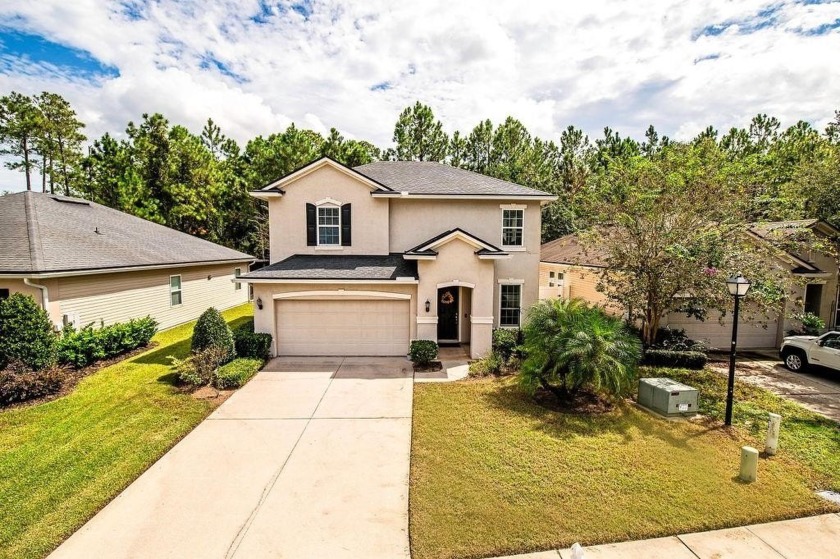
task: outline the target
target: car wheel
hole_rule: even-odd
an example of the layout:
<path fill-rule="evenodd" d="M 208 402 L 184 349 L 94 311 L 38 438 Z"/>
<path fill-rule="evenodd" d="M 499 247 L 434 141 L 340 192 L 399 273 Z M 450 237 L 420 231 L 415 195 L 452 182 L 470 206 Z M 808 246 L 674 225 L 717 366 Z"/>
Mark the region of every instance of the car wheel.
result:
<path fill-rule="evenodd" d="M 806 359 L 801 353 L 797 352 L 791 352 L 785 356 L 784 362 L 786 367 L 790 370 L 794 372 L 799 372 L 803 370 L 807 363 Z"/>

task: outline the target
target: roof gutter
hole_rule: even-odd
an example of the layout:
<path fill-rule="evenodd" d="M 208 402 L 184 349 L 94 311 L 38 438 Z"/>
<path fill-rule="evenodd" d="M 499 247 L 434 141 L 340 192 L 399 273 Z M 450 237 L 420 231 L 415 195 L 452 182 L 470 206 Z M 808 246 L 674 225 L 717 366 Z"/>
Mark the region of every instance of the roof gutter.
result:
<path fill-rule="evenodd" d="M 28 277 L 23 278 L 23 282 L 25 285 L 39 289 L 41 291 L 42 299 L 42 305 L 45 311 L 50 312 L 48 311 L 49 299 L 49 292 L 47 286 L 40 284 L 33 283 Z"/>
<path fill-rule="evenodd" d="M 252 257 L 225 260 L 207 261 L 162 264 L 154 265 L 145 265 L 109 268 L 100 268 L 44 272 L 18 272 L 6 273 L 0 272 L 0 278 L 11 278 L 15 279 L 36 278 L 48 278 L 67 277 L 91 275 L 139 271 L 206 266 L 212 266 L 245 262 L 253 262 L 256 260 Z"/>

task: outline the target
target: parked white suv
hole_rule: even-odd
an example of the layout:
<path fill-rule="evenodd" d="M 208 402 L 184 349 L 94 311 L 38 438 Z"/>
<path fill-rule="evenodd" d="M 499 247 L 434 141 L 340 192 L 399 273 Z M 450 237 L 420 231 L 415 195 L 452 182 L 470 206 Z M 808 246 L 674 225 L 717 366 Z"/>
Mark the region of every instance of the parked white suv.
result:
<path fill-rule="evenodd" d="M 793 336 L 785 338 L 780 349 L 780 356 L 787 368 L 796 372 L 804 370 L 809 365 L 816 365 L 833 369 L 840 371 L 840 332 L 833 331 L 819 336 Z"/>

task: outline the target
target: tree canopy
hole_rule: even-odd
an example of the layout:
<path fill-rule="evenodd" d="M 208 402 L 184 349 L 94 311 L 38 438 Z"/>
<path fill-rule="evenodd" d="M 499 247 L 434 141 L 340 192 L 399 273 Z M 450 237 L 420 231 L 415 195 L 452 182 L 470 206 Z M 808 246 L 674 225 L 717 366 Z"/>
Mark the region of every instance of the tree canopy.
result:
<path fill-rule="evenodd" d="M 561 131 L 556 142 L 533 135 L 522 122 L 510 116 L 496 125 L 489 119 L 480 120 L 470 131 L 448 130 L 429 106 L 418 101 L 401 112 L 394 125 L 394 148 L 381 149 L 362 139 L 347 139 L 334 127 L 327 136 L 291 125 L 284 130 L 252 138 L 241 147 L 211 117 L 197 134 L 159 114 L 144 114 L 138 122 L 129 122 L 123 134 L 107 133 L 91 141 L 85 154 L 84 126 L 67 100 L 48 91 L 31 97 L 14 91 L 0 99 L 0 152 L 7 167 L 24 173 L 28 189 L 37 188 L 36 173 L 40 174 L 42 190 L 80 196 L 261 257 L 267 257 L 267 217 L 265 207 L 249 196 L 251 192 L 319 157 L 327 156 L 351 167 L 382 159 L 441 162 L 549 192 L 559 198 L 543 208 L 542 238 L 544 242 L 574 231 L 601 231 L 600 242 L 622 235 L 623 242 L 651 238 L 643 232 L 655 229 L 664 233 L 645 249 L 656 251 L 658 265 L 668 262 L 675 276 L 694 266 L 747 265 L 730 255 L 713 253 L 725 232 L 754 221 L 818 217 L 840 227 L 840 110 L 823 133 L 802 121 L 784 129 L 776 118 L 760 113 L 742 128 L 733 128 L 722 134 L 710 125 L 688 141 L 675 141 L 649 126 L 639 142 L 608 127 L 594 141 L 573 125 Z M 639 308 L 640 301 L 630 293 L 612 294 Z M 624 273 L 642 273 L 623 260 Z M 665 292 L 692 288 L 674 282 Z"/>

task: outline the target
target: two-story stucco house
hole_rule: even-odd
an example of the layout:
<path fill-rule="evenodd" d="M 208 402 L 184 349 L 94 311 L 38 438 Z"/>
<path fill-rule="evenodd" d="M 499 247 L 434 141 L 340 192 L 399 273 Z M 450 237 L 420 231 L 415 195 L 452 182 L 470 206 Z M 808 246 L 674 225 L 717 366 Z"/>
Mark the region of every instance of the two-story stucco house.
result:
<path fill-rule="evenodd" d="M 256 330 L 273 334 L 275 355 L 406 355 L 411 339 L 428 339 L 444 343 L 469 345 L 470 356 L 478 357 L 490 350 L 493 327 L 519 327 L 524 310 L 538 299 L 541 216 L 541 205 L 555 199 L 548 193 L 438 163 L 424 162 L 377 162 L 351 169 L 324 157 L 251 194 L 268 202 L 270 229 L 270 265 L 239 278 L 253 285 Z"/>

